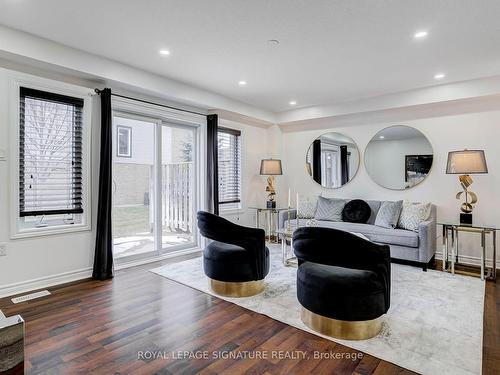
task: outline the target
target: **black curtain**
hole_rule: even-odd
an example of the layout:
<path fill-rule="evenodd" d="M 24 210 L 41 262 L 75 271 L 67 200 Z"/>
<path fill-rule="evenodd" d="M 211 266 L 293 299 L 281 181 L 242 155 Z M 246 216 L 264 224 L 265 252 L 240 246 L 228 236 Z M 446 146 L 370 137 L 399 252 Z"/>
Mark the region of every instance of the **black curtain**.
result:
<path fill-rule="evenodd" d="M 343 185 L 349 182 L 349 170 L 348 155 L 348 151 L 347 146 L 343 145 L 341 146 L 340 147 L 340 154 L 341 174 L 341 185 Z"/>
<path fill-rule="evenodd" d="M 313 148 L 312 152 L 313 160 L 313 178 L 317 183 L 321 184 L 322 180 L 321 173 L 321 140 L 317 139 L 313 142 Z"/>
<path fill-rule="evenodd" d="M 112 201 L 112 119 L 111 96 L 111 90 L 108 87 L 100 92 L 101 106 L 101 128 L 100 151 L 99 187 L 98 198 L 98 204 L 97 223 L 95 253 L 92 278 L 99 280 L 105 280 L 113 277 L 112 229 L 111 211 Z"/>
<path fill-rule="evenodd" d="M 212 114 L 207 116 L 207 211 L 214 213 L 215 215 L 219 215 L 219 203 L 218 180 L 218 114 Z"/>

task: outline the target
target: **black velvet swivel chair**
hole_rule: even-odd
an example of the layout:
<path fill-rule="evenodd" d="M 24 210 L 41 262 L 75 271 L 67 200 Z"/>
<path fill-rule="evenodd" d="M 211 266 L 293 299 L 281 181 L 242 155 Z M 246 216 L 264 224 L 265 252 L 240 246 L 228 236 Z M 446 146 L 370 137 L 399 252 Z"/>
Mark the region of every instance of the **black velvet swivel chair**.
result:
<path fill-rule="evenodd" d="M 313 227 L 304 227 L 296 230 L 293 236 L 293 246 L 299 265 L 297 276 L 297 296 L 302 308 L 301 319 L 308 327 L 325 335 L 351 340 L 366 339 L 377 335 L 381 328 L 381 316 L 387 312 L 390 306 L 390 248 L 386 245 L 379 245 L 348 232 L 329 228 Z"/>
<path fill-rule="evenodd" d="M 254 295 L 264 291 L 264 279 L 269 271 L 269 251 L 265 244 L 265 230 L 239 226 L 219 216 L 200 210 L 197 215 L 198 227 L 203 236 L 213 241 L 208 244 L 203 252 L 203 260 L 204 272 L 209 279 L 210 287 L 216 294 L 234 297 L 242 297 Z"/>

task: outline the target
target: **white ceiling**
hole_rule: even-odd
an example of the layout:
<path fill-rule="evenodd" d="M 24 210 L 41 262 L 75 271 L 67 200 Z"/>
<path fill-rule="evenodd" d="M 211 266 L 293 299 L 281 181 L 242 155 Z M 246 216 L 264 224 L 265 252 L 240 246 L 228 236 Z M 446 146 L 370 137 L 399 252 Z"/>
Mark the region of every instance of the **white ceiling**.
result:
<path fill-rule="evenodd" d="M 221 94 L 261 108 L 277 112 L 288 110 L 290 100 L 297 100 L 297 107 L 338 103 L 434 85 L 500 74 L 500 0 L 342 0 L 189 0 L 88 0 L 81 2 L 62 0 L 0 0 L 0 24 L 27 32 Z M 422 29 L 429 31 L 427 40 L 413 40 L 413 32 Z M 446 72 L 445 80 L 436 82 L 432 76 L 438 72 Z M 172 54 L 167 57 L 159 56 L 158 50 L 168 48 Z M 266 42 L 270 39 L 278 39 L 282 43 L 273 47 Z M 241 88 L 237 82 L 243 78 L 249 83 Z"/>

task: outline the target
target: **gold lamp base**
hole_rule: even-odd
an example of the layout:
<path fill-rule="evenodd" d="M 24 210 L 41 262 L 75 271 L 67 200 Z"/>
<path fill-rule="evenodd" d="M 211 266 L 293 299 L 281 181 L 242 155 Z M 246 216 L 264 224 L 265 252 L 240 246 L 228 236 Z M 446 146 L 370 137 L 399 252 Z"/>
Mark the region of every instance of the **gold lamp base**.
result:
<path fill-rule="evenodd" d="M 303 307 L 302 306 L 301 318 L 304 324 L 313 330 L 324 335 L 340 339 L 351 340 L 365 340 L 377 336 L 382 327 L 382 321 L 380 318 L 364 321 L 350 321 L 338 320 L 322 316 L 314 313 Z"/>
<path fill-rule="evenodd" d="M 227 282 L 211 279 L 209 277 L 209 285 L 212 291 L 217 294 L 221 296 L 230 297 L 247 297 L 259 294 L 263 291 L 265 287 L 264 280 L 258 280 L 246 282 Z"/>

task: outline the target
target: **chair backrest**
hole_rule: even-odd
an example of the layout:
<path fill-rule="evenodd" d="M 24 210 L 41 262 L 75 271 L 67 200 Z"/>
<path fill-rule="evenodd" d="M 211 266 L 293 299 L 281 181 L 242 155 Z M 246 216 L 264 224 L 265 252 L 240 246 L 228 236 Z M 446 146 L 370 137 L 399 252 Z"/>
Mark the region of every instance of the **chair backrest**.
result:
<path fill-rule="evenodd" d="M 247 227 L 236 224 L 220 216 L 204 211 L 199 211 L 197 214 L 198 227 L 201 234 L 205 237 L 216 241 L 225 242 L 244 237 L 251 237 L 265 242 L 265 231 L 261 229 Z"/>
<path fill-rule="evenodd" d="M 204 211 L 199 211 L 197 214 L 198 227 L 202 236 L 217 241 L 224 242 L 228 229 L 231 223 L 226 219 L 214 214 Z"/>
<path fill-rule="evenodd" d="M 351 268 L 366 269 L 371 270 L 375 264 L 382 262 L 386 262 L 390 260 L 390 248 L 386 245 L 379 245 L 348 232 L 332 228 L 318 227 L 303 227 L 298 229 L 294 232 L 293 239 L 293 246 L 295 254 L 300 261 L 305 261 Z"/>

